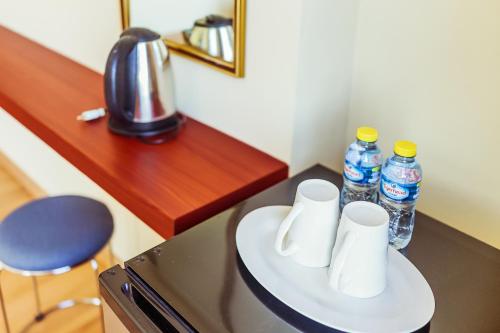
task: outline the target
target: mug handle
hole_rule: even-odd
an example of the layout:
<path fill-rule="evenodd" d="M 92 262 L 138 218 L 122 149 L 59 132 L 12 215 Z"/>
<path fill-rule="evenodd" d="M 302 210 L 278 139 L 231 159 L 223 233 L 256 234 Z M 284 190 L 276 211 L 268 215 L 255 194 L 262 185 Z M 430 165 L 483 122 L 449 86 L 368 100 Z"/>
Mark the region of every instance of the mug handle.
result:
<path fill-rule="evenodd" d="M 289 230 L 293 222 L 298 216 L 302 211 L 304 207 L 304 204 L 300 202 L 295 203 L 290 211 L 286 217 L 281 223 L 279 227 L 275 241 L 275 249 L 280 255 L 284 256 L 288 256 L 294 254 L 298 249 L 297 243 L 291 242 L 286 249 L 283 248 L 285 237 Z"/>
<path fill-rule="evenodd" d="M 343 269 L 347 258 L 351 248 L 356 238 L 355 233 L 348 231 L 344 236 L 341 243 L 339 252 L 335 258 L 332 258 L 331 269 L 331 274 L 329 278 L 330 285 L 334 286 L 334 289 L 339 290 L 339 286 L 342 274 Z"/>

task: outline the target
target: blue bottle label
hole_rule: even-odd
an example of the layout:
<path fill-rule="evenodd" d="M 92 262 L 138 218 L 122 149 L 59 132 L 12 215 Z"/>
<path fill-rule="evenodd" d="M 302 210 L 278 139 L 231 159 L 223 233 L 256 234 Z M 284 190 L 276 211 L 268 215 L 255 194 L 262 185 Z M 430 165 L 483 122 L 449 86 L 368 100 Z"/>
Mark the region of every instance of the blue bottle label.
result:
<path fill-rule="evenodd" d="M 420 193 L 420 188 L 421 182 L 414 183 L 410 184 L 402 184 L 392 181 L 383 175 L 382 176 L 380 186 L 380 190 L 384 195 L 393 200 L 401 203 L 406 202 L 413 201 L 417 199 Z"/>
<path fill-rule="evenodd" d="M 345 159 L 344 170 L 344 176 L 351 181 L 361 184 L 373 184 L 378 182 L 380 177 L 380 172 L 381 166 L 367 167 L 363 167 L 359 165 L 356 165 Z"/>

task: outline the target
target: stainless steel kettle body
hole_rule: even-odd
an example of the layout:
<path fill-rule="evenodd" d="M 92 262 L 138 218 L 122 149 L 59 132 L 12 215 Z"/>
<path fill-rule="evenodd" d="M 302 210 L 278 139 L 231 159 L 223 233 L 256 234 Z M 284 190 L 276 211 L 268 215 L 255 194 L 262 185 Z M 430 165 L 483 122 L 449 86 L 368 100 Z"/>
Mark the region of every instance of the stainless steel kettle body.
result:
<path fill-rule="evenodd" d="M 130 28 L 123 32 L 120 39 L 114 46 L 108 58 L 105 74 L 105 93 L 106 101 L 110 115 L 109 127 L 112 131 L 120 134 L 136 136 L 149 136 L 154 135 L 177 128 L 179 122 L 175 112 L 173 81 L 168 49 L 158 34 L 143 28 Z"/>

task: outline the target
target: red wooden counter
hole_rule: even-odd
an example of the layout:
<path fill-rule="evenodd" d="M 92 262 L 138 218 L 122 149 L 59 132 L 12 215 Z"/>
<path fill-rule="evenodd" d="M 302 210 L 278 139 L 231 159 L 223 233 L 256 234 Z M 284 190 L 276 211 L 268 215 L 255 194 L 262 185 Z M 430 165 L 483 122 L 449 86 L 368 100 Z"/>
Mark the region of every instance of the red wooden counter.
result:
<path fill-rule="evenodd" d="M 103 119 L 91 124 L 78 122 L 74 119 L 81 111 L 104 106 L 103 76 L 67 58 L 0 26 L 0 106 L 59 153 L 63 157 L 84 173 L 162 236 L 168 238 L 228 208 L 258 192 L 286 178 L 288 174 L 288 168 L 286 164 L 256 149 L 195 120 L 188 118 L 185 126 L 176 139 L 160 145 L 146 145 L 135 139 L 113 135 L 107 129 L 107 121 Z"/>

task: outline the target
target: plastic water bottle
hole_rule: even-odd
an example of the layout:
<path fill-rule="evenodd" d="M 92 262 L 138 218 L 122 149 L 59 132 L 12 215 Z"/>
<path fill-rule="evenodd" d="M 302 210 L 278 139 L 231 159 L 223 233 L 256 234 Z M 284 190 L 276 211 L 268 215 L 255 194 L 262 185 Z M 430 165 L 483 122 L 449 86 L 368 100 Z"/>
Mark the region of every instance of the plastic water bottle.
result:
<path fill-rule="evenodd" d="M 340 204 L 340 210 L 342 211 L 344 206 L 353 201 L 368 201 L 376 203 L 381 169 L 383 157 L 381 152 L 376 143 L 378 137 L 378 133 L 376 129 L 368 127 L 361 127 L 357 129 L 356 141 L 351 144 L 346 151 L 343 176 L 344 182 L 341 193 Z"/>
<path fill-rule="evenodd" d="M 394 146 L 394 156 L 386 160 L 382 172 L 380 187 L 379 205 L 386 209 L 390 216 L 389 241 L 392 246 L 397 249 L 405 248 L 411 240 L 415 217 L 415 210 L 416 202 L 420 193 L 420 189 L 422 177 L 422 170 L 415 158 L 416 154 L 416 144 L 409 141 L 397 141 Z"/>

